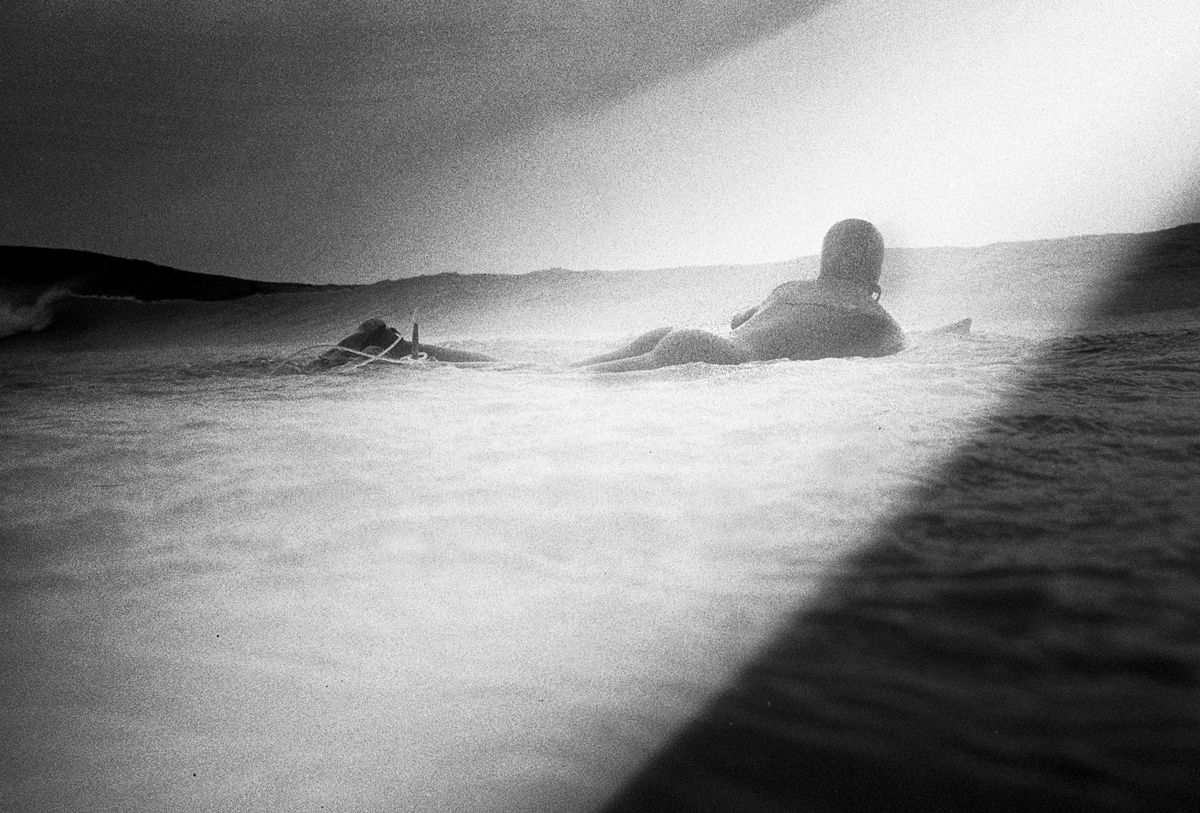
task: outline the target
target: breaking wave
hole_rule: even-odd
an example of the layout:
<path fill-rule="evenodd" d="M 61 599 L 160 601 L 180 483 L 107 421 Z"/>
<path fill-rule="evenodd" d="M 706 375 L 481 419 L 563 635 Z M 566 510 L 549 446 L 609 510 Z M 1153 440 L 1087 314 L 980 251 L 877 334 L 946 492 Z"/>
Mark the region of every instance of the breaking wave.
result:
<path fill-rule="evenodd" d="M 53 320 L 55 303 L 72 293 L 67 285 L 57 285 L 43 292 L 30 304 L 20 304 L 16 291 L 0 291 L 0 338 L 27 332 L 41 331 L 50 325 Z"/>

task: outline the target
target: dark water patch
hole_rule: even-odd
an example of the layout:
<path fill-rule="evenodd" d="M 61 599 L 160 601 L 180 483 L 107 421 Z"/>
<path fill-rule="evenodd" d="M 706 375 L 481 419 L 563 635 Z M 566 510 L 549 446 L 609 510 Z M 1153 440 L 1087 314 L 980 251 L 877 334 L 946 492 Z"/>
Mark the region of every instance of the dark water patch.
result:
<path fill-rule="evenodd" d="M 1171 444 L 1143 444 L 1142 453 L 1147 460 L 1165 463 L 1185 463 L 1200 458 L 1200 443 L 1192 443 L 1181 446 Z"/>
<path fill-rule="evenodd" d="M 1044 361 L 1069 361 L 1072 356 L 1105 353 L 1125 354 L 1135 358 L 1147 350 L 1151 356 L 1182 351 L 1186 353 L 1195 348 L 1196 341 L 1200 341 L 1200 327 L 1171 327 L 1158 330 L 1139 329 L 1120 332 L 1107 332 L 1083 334 L 1054 338 L 1044 342 L 1042 348 Z"/>
<path fill-rule="evenodd" d="M 1124 371 L 1108 368 L 1089 367 L 1081 374 L 1072 375 L 1067 371 L 1057 380 L 1026 384 L 1021 387 L 1033 392 L 1074 394 L 1087 401 L 1105 400 L 1118 404 L 1133 404 L 1150 402 L 1161 396 L 1160 390 L 1187 391 L 1192 389 L 1191 381 L 1157 375 L 1152 371 Z"/>
<path fill-rule="evenodd" d="M 4 584 L 15 587 L 42 584 L 81 587 L 101 581 L 119 584 L 124 580 L 125 568 L 121 561 L 128 549 L 141 538 L 131 527 L 128 515 L 119 509 L 105 506 L 46 504 L 39 520 L 13 519 L 6 523 L 0 538 L 0 568 Z"/>
<path fill-rule="evenodd" d="M 3 381 L 3 388 L 15 391 L 30 391 L 45 388 L 46 386 L 45 382 L 34 380 L 27 380 L 18 379 L 16 380 Z"/>
<path fill-rule="evenodd" d="M 887 550 L 886 555 L 896 564 L 906 562 L 911 563 L 935 557 L 947 551 L 932 550 L 928 540 L 932 538 L 946 540 L 972 550 L 975 556 L 983 558 L 989 554 L 977 549 L 982 545 L 995 545 L 1015 541 L 1036 541 L 1051 535 L 1054 531 L 1036 517 L 1027 517 L 1023 511 L 1017 516 L 1004 516 L 980 510 L 975 516 L 965 511 L 951 512 L 943 510 L 915 510 L 909 519 L 910 524 L 904 537 L 895 541 Z"/>
<path fill-rule="evenodd" d="M 974 488 L 986 485 L 1009 488 L 1022 484 L 1056 482 L 1063 464 L 1070 462 L 1070 455 L 1067 450 L 1040 445 L 1023 449 L 1023 454 L 997 454 L 997 447 L 1001 444 L 994 436 L 985 439 L 970 441 L 960 454 L 940 473 L 940 481 L 954 488 Z"/>
<path fill-rule="evenodd" d="M 1047 358 L 1061 357 L 1066 358 L 1083 355 L 1092 355 L 1109 352 L 1115 352 L 1129 345 L 1129 340 L 1121 337 L 1102 335 L 1098 336 L 1085 335 L 1053 339 L 1044 350 Z"/>
<path fill-rule="evenodd" d="M 1113 431 L 1114 425 L 1097 417 L 1066 413 L 1027 413 L 1023 414 L 1006 414 L 989 417 L 980 422 L 980 430 L 987 434 L 1031 434 L 1039 436 L 1065 434 L 1103 434 Z"/>

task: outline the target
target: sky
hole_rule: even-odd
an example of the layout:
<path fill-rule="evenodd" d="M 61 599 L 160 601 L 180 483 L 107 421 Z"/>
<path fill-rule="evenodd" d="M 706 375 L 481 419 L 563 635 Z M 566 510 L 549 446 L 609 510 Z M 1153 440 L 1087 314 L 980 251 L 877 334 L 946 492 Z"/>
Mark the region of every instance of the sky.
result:
<path fill-rule="evenodd" d="M 912 0 L 757 0 L 451 0 L 294 0 L 247 4 L 225 0 L 6 0 L 0 18 L 0 244 L 86 249 L 198 271 L 270 280 L 362 282 L 432 273 L 521 273 L 552 267 L 610 270 L 785 260 L 818 252 L 824 229 L 844 216 L 872 219 L 892 246 L 971 245 L 1072 235 L 1150 230 L 1200 220 L 1200 5 L 1192 0 Z"/>

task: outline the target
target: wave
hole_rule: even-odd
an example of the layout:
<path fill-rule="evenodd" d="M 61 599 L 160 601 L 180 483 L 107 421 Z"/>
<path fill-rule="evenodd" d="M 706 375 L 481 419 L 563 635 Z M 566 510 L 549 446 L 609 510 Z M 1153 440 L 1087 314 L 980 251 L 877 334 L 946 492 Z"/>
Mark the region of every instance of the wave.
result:
<path fill-rule="evenodd" d="M 0 290 L 0 338 L 6 337 L 26 332 L 38 332 L 48 327 L 53 321 L 55 303 L 72 293 L 68 285 L 56 285 L 36 295 L 30 304 L 21 304 L 22 292 L 15 288 L 7 291 Z"/>

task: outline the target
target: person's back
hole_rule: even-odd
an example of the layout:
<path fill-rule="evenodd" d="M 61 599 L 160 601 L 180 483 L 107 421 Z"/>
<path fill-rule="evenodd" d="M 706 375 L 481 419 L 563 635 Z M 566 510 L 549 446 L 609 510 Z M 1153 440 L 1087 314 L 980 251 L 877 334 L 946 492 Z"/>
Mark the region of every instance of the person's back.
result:
<path fill-rule="evenodd" d="M 787 358 L 797 360 L 837 357 L 890 355 L 904 348 L 903 332 L 893 318 L 877 303 L 883 258 L 883 240 L 876 228 L 867 221 L 851 219 L 836 223 L 826 234 L 822 250 L 820 276 L 815 280 L 790 282 L 779 286 L 762 304 L 735 321 L 732 341 L 754 359 Z"/>

